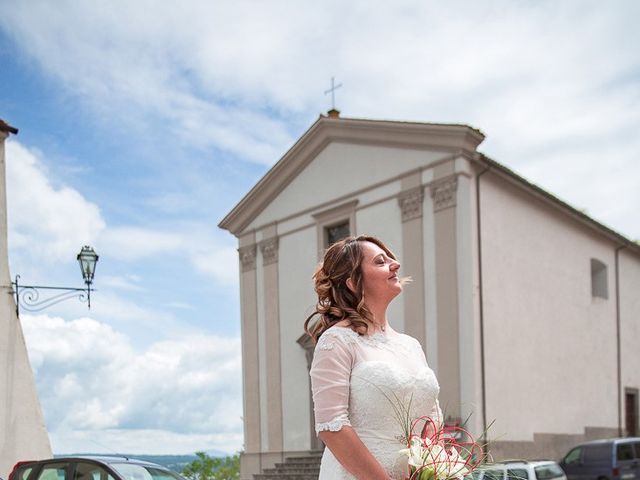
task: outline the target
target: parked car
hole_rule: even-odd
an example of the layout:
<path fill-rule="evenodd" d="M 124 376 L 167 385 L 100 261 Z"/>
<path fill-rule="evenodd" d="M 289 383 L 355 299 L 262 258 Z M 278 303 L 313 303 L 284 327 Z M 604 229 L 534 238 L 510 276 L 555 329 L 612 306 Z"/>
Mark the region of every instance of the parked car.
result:
<path fill-rule="evenodd" d="M 78 457 L 60 457 L 46 460 L 17 462 L 7 480 L 186 480 L 178 474 L 162 466 L 153 463 L 121 457 L 76 456 Z"/>
<path fill-rule="evenodd" d="M 511 460 L 507 461 L 489 464 L 480 467 L 472 473 L 473 480 L 568 480 L 564 472 L 556 462 L 548 460 L 534 460 L 530 461 L 524 460 Z"/>
<path fill-rule="evenodd" d="M 628 438 L 618 438 L 586 442 L 571 449 L 565 456 L 560 463 L 569 480 L 625 480 L 640 479 L 640 437 L 632 437 Z"/>

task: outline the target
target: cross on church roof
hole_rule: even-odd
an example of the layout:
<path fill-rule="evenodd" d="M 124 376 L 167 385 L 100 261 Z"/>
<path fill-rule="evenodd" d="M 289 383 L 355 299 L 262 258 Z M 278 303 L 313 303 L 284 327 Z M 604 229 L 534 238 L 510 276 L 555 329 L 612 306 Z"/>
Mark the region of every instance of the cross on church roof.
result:
<path fill-rule="evenodd" d="M 332 99 L 332 110 L 336 110 L 335 107 L 335 90 L 341 87 L 342 85 L 341 83 L 337 85 L 335 85 L 335 77 L 331 77 L 331 88 L 325 91 L 325 95 L 331 93 Z"/>

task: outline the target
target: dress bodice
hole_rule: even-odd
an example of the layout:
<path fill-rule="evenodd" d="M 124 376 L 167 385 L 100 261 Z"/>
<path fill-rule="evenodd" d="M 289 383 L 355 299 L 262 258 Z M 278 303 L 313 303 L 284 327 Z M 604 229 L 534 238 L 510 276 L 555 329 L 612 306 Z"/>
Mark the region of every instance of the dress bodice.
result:
<path fill-rule="evenodd" d="M 369 335 L 360 335 L 348 328 L 334 326 L 326 331 L 320 338 L 316 347 L 311 372 L 317 432 L 324 430 L 337 431 L 347 425 L 353 428 L 366 446 L 393 478 L 401 479 L 406 472 L 406 458 L 398 454 L 399 450 L 406 447 L 406 434 L 412 420 L 423 415 L 431 416 L 434 420 L 441 421 L 441 414 L 437 400 L 439 385 L 433 372 L 427 365 L 420 343 L 412 337 L 391 331 Z M 323 457 L 320 479 L 349 479 L 353 478 L 337 461 L 327 448 Z"/>

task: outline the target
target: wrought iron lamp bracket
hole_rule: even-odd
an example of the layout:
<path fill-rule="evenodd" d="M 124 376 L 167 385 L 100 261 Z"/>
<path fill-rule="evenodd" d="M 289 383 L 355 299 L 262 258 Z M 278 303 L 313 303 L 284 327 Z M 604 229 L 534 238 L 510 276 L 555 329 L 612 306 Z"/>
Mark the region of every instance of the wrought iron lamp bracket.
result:
<path fill-rule="evenodd" d="M 19 316 L 21 308 L 29 312 L 39 312 L 51 306 L 72 298 L 76 298 L 82 302 L 86 302 L 90 310 L 91 292 L 96 290 L 91 288 L 91 284 L 87 283 L 85 288 L 69 287 L 59 287 L 28 285 L 21 285 L 19 282 L 20 276 L 16 274 L 15 281 L 11 283 L 16 305 L 16 314 Z M 41 299 L 41 291 L 53 292 Z"/>

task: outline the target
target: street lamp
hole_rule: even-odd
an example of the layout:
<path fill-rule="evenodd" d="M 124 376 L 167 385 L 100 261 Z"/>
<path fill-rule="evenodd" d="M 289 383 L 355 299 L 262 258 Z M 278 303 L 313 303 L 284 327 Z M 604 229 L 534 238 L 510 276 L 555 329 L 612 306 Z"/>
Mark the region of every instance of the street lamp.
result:
<path fill-rule="evenodd" d="M 57 287 L 45 286 L 23 285 L 19 284 L 20 275 L 16 275 L 15 281 L 11 283 L 14 289 L 16 308 L 16 314 L 19 316 L 21 305 L 24 310 L 31 312 L 37 312 L 63 301 L 71 298 L 76 297 L 81 301 L 86 301 L 90 310 L 90 295 L 91 291 L 95 291 L 91 286 L 93 282 L 96 264 L 99 258 L 91 246 L 83 246 L 80 252 L 77 256 L 84 282 L 86 287 L 82 288 L 70 287 Z M 40 300 L 40 290 L 62 292 L 47 297 Z"/>

